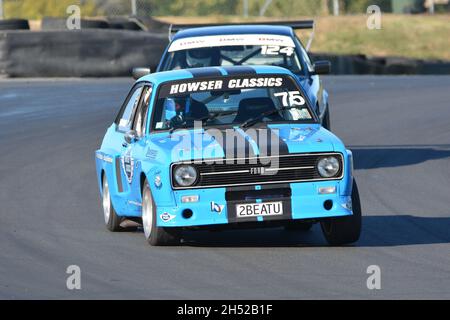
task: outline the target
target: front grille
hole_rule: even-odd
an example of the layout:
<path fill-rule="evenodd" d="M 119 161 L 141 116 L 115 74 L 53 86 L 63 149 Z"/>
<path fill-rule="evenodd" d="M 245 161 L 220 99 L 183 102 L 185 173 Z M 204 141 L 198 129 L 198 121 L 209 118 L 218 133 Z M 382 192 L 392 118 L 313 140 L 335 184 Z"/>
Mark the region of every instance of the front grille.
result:
<path fill-rule="evenodd" d="M 221 187 L 260 184 L 277 183 L 282 183 L 341 179 L 343 174 L 343 161 L 341 153 L 316 153 L 312 154 L 293 154 L 275 157 L 262 157 L 243 159 L 221 159 L 220 164 L 216 158 L 215 163 L 202 161 L 183 162 L 171 164 L 172 172 L 177 165 L 184 164 L 189 164 L 194 166 L 198 172 L 198 179 L 195 185 L 190 187 L 181 187 L 177 185 L 172 177 L 172 187 L 175 189 L 188 189 L 212 187 Z M 317 163 L 321 157 L 333 155 L 338 157 L 340 164 L 340 169 L 337 175 L 332 178 L 322 178 L 317 171 Z M 275 165 L 277 160 L 279 165 Z"/>

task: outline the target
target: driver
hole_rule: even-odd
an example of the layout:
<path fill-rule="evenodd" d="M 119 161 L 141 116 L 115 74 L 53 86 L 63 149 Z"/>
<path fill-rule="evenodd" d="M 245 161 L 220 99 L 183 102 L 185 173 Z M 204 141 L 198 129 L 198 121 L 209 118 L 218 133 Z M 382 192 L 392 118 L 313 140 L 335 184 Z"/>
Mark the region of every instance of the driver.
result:
<path fill-rule="evenodd" d="M 165 102 L 164 101 L 165 119 L 166 127 L 173 127 L 179 125 L 184 121 L 186 101 L 186 98 L 182 97 L 183 98 L 167 98 Z"/>
<path fill-rule="evenodd" d="M 187 51 L 186 56 L 186 63 L 188 68 L 194 68 L 214 66 L 219 66 L 219 51 L 215 48 L 200 48 L 198 49 L 192 49 Z"/>

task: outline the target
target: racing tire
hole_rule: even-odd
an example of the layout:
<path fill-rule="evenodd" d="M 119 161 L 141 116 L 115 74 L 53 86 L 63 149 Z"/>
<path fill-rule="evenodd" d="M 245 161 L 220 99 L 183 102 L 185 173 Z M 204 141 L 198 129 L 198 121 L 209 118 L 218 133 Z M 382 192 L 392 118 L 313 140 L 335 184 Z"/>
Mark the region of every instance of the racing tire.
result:
<path fill-rule="evenodd" d="M 321 221 L 321 227 L 324 235 L 329 245 L 335 246 L 353 243 L 359 239 L 361 231 L 362 220 L 360 199 L 357 185 L 355 180 L 353 180 L 352 193 L 351 197 L 352 201 L 352 208 L 353 214 L 349 216 L 328 219 Z"/>
<path fill-rule="evenodd" d="M 157 226 L 157 222 L 156 207 L 147 180 L 146 180 L 143 188 L 142 195 L 142 221 L 144 232 L 145 237 L 148 243 L 153 246 L 159 246 L 176 245 L 180 243 L 179 230 L 178 228 L 166 228 Z"/>
<path fill-rule="evenodd" d="M 45 17 L 42 19 L 41 28 L 43 30 L 67 30 L 67 19 L 61 18 L 49 17 Z M 108 29 L 109 25 L 107 21 L 103 20 L 84 19 L 80 19 L 80 29 Z"/>
<path fill-rule="evenodd" d="M 143 31 L 142 29 L 136 22 L 127 20 L 115 19 L 113 20 L 108 20 L 109 26 L 112 29 L 131 30 L 134 31 Z"/>
<path fill-rule="evenodd" d="M 283 228 L 287 231 L 293 231 L 291 232 L 300 231 L 306 232 L 308 231 L 312 228 L 313 224 L 312 222 L 293 221 L 292 221 Z"/>
<path fill-rule="evenodd" d="M 329 107 L 327 107 L 322 123 L 322 126 L 326 129 L 330 131 L 331 131 L 330 116 L 329 111 Z"/>
<path fill-rule="evenodd" d="M 117 215 L 117 213 L 114 208 L 111 199 L 109 185 L 106 176 L 103 176 L 102 189 L 102 202 L 104 217 L 104 221 L 106 226 L 109 231 L 114 232 L 120 231 L 121 229 L 120 225 L 122 221 L 121 217 Z"/>
<path fill-rule="evenodd" d="M 0 30 L 29 30 L 30 28 L 28 21 L 29 20 L 19 19 L 9 19 L 5 20 L 0 20 Z"/>
<path fill-rule="evenodd" d="M 80 22 L 81 29 L 108 29 L 109 27 L 109 26 L 108 22 L 103 20 L 85 19 L 81 19 Z"/>

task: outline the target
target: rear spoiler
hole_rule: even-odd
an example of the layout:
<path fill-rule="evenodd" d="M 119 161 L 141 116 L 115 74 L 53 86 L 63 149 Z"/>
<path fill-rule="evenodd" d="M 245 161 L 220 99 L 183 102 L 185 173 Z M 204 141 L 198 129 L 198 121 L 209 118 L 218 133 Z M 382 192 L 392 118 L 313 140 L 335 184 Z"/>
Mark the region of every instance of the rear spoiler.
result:
<path fill-rule="evenodd" d="M 299 20 L 297 21 L 271 21 L 255 22 L 233 23 L 223 23 L 201 24 L 171 24 L 169 27 L 169 41 L 173 40 L 172 39 L 172 34 L 185 29 L 202 27 L 225 26 L 232 26 L 255 25 L 265 25 L 284 26 L 288 26 L 295 30 L 306 29 L 312 29 L 311 33 L 305 48 L 308 52 L 310 48 L 314 37 L 315 29 L 315 25 L 314 20 Z"/>
<path fill-rule="evenodd" d="M 297 21 L 270 21 L 254 22 L 232 23 L 223 23 L 201 24 L 178 24 L 170 25 L 170 33 L 175 33 L 181 30 L 185 29 L 201 27 L 225 26 L 232 26 L 255 25 L 267 25 L 284 26 L 288 26 L 294 29 L 314 29 L 314 20 L 301 20 Z"/>

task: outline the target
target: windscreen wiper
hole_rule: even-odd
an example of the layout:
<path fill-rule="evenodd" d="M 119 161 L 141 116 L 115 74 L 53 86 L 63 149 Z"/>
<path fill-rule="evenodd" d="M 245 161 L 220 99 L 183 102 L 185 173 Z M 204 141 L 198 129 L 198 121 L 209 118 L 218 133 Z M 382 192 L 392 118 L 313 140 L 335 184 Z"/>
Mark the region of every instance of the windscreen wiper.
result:
<path fill-rule="evenodd" d="M 175 130 L 180 129 L 187 128 L 189 127 L 186 121 L 185 121 L 179 125 L 175 126 L 174 126 L 169 130 L 169 134 L 172 134 Z"/>
<path fill-rule="evenodd" d="M 297 106 L 292 106 L 288 107 L 282 107 L 278 109 L 275 109 L 267 111 L 254 118 L 251 118 L 247 120 L 240 125 L 241 128 L 246 128 L 252 126 L 257 123 L 261 121 L 264 117 L 267 117 L 279 112 L 280 111 L 287 110 L 299 107 Z"/>
<path fill-rule="evenodd" d="M 194 118 L 187 118 L 185 121 L 178 125 L 171 128 L 169 131 L 170 134 L 174 132 L 175 130 L 184 128 L 188 128 L 188 121 L 201 121 L 202 123 L 203 124 L 207 122 L 215 119 L 220 116 L 229 115 L 236 113 L 238 112 L 236 111 L 229 111 L 227 112 L 217 113 L 201 118 L 198 119 Z"/>
<path fill-rule="evenodd" d="M 237 111 L 227 111 L 229 112 L 224 112 L 211 114 L 208 116 L 198 119 L 196 120 L 201 121 L 203 122 L 201 123 L 207 123 L 205 122 L 211 121 L 217 118 L 217 117 L 234 114 L 235 113 L 237 113 Z"/>

